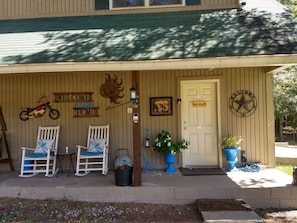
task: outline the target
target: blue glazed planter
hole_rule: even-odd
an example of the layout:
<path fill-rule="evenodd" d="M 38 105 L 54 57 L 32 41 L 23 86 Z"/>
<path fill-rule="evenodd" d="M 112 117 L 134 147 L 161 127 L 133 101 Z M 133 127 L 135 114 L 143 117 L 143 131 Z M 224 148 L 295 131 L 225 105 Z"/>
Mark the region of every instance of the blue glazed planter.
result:
<path fill-rule="evenodd" d="M 175 173 L 176 171 L 176 170 L 173 165 L 175 162 L 175 154 L 170 153 L 166 153 L 168 154 L 165 154 L 165 162 L 167 163 L 167 167 L 165 171 L 167 173 Z"/>
<path fill-rule="evenodd" d="M 239 147 L 237 148 L 224 148 L 224 149 L 226 156 L 226 161 L 228 162 L 229 166 L 226 170 L 229 172 L 233 170 L 235 166 L 235 165 L 237 162 L 238 161 L 237 154 L 240 149 Z"/>

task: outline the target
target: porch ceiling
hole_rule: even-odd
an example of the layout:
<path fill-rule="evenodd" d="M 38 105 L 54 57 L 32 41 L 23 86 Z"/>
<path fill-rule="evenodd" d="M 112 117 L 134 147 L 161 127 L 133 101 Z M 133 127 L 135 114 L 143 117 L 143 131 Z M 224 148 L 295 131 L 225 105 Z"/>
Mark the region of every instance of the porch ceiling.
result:
<path fill-rule="evenodd" d="M 154 69 L 180 69 L 252 66 L 280 66 L 297 64 L 297 21 L 293 19 L 282 5 L 277 4 L 272 0 L 264 0 L 269 4 L 274 2 L 273 7 L 256 6 L 259 1 L 247 0 L 247 5 L 241 12 L 234 9 L 211 11 L 191 11 L 164 13 L 112 15 L 48 18 L 13 20 L 2 20 L 0 26 L 0 73 L 45 71 L 72 70 L 74 65 L 76 69 L 95 70 L 102 70 L 151 69 L 154 63 Z"/>

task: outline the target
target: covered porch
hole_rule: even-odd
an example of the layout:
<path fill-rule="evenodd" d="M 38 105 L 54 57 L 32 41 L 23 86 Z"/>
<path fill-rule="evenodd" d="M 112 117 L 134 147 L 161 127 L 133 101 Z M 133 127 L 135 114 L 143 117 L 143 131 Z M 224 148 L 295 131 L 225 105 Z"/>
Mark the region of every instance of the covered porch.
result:
<path fill-rule="evenodd" d="M 297 186 L 292 185 L 292 177 L 281 172 L 275 169 L 266 169 L 259 172 L 229 172 L 225 175 L 212 175 L 184 176 L 179 172 L 172 174 L 168 174 L 162 171 L 150 171 L 146 173 L 142 173 L 142 187 L 130 186 L 115 186 L 115 179 L 113 170 L 105 176 L 98 173 L 92 173 L 84 177 L 77 177 L 72 174 L 70 176 L 66 173 L 50 178 L 45 177 L 41 174 L 32 178 L 22 178 L 18 177 L 19 172 L 1 172 L 0 177 L 0 197 L 7 197 L 37 199 L 64 199 L 95 202 L 131 202 L 152 203 L 175 204 L 184 204 L 193 202 L 199 199 L 229 199 L 233 198 L 238 199 L 243 199 L 254 208 L 264 208 L 271 207 L 280 208 L 297 207 Z"/>
<path fill-rule="evenodd" d="M 159 184 L 160 179 L 151 186 L 150 181 L 141 176 L 141 141 L 145 128 L 151 129 L 152 137 L 162 129 L 169 129 L 175 138 L 183 137 L 181 107 L 178 103 L 181 93 L 180 89 L 182 80 L 216 81 L 217 116 L 211 120 L 217 120 L 213 139 L 218 140 L 229 133 L 242 135 L 245 140 L 243 145 L 251 161 L 260 161 L 268 167 L 274 167 L 273 146 L 274 139 L 273 127 L 272 72 L 297 63 L 294 33 L 295 22 L 282 14 L 287 11 L 282 7 L 276 7 L 276 12 L 260 8 L 256 11 L 252 2 L 249 8 L 240 12 L 235 9 L 212 11 L 185 11 L 161 14 L 159 13 L 49 18 L 17 20 L 5 20 L 0 30 L 2 42 L 0 60 L 1 104 L 5 114 L 9 138 L 11 145 L 14 164 L 20 164 L 19 148 L 24 145 L 30 145 L 35 139 L 35 132 L 38 125 L 62 125 L 59 147 L 63 150 L 67 145 L 71 148 L 85 143 L 87 125 L 111 125 L 110 159 L 116 158 L 116 148 L 128 148 L 133 157 L 135 170 L 134 185 L 142 185 L 144 189 L 132 188 L 131 195 L 127 196 L 131 200 L 153 200 L 181 202 L 193 199 L 193 193 L 199 194 L 194 199 L 198 196 L 222 196 L 222 182 L 216 191 L 197 191 L 204 179 L 199 179 L 195 182 L 188 182 L 185 186 L 175 186 L 180 179 L 172 179 L 166 186 L 164 195 L 156 192 L 156 196 L 152 196 L 151 187 Z M 73 103 L 56 102 L 55 106 L 61 113 L 61 118 L 55 121 L 44 118 L 24 123 L 16 118 L 23 107 L 35 105 L 35 100 L 45 93 L 51 101 L 55 93 L 92 92 L 96 107 L 100 108 L 100 116 L 85 119 L 73 118 Z M 85 179 L 68 178 L 50 187 L 57 191 L 48 193 L 78 199 L 91 199 L 95 190 L 94 200 L 101 196 L 111 199 L 125 199 L 127 189 L 113 188 L 113 175 L 102 180 L 100 176 L 94 178 L 94 186 Z M 250 90 L 257 96 L 258 108 L 254 116 L 240 119 L 234 116 L 227 105 L 231 95 L 239 90 Z M 105 82 L 106 72 L 122 81 L 124 89 L 122 103 L 115 109 L 109 109 L 113 104 L 99 93 L 99 88 Z M 168 96 L 173 97 L 173 115 L 162 117 L 150 117 L 150 98 Z M 33 188 L 43 182 L 47 190 L 54 180 L 42 179 L 37 182 L 17 179 L 16 185 L 25 185 L 24 189 Z M 129 88 L 135 84 L 138 91 L 138 96 L 141 101 L 138 110 L 129 106 Z M 15 190 L 14 196 L 23 196 L 23 188 L 10 187 Z M 140 118 L 138 124 L 132 123 L 132 113 L 138 113 Z M 216 166 L 222 166 L 223 155 L 219 151 Z M 177 192 L 186 186 L 195 191 L 186 196 L 188 191 Z M 162 169 L 163 157 L 158 156 L 156 164 Z M 213 151 L 217 151 L 218 142 L 212 141 L 214 146 L 209 146 Z M 87 182 L 83 192 L 80 184 L 76 185 L 76 182 Z M 110 177 L 109 185 L 97 186 L 102 182 L 107 182 Z M 26 186 L 27 181 L 33 182 L 34 186 Z M 202 187 L 208 190 L 210 182 Z M 293 37 L 284 44 L 288 36 Z M 270 22 L 270 15 L 276 21 Z M 34 190 L 34 196 L 41 198 Z M 40 192 L 42 198 L 47 193 Z M 138 197 L 134 190 L 140 191 Z M 143 199 L 146 189 L 148 195 Z M 117 21 L 126 21 L 122 25 Z M 64 186 L 68 180 L 75 180 L 70 182 Z M 218 180 L 212 179 L 216 185 Z M 124 190 L 123 194 L 116 192 Z M 279 40 L 274 40 L 277 35 Z M 101 193 L 98 189 L 103 188 Z M 253 28 L 255 32 L 251 35 Z"/>

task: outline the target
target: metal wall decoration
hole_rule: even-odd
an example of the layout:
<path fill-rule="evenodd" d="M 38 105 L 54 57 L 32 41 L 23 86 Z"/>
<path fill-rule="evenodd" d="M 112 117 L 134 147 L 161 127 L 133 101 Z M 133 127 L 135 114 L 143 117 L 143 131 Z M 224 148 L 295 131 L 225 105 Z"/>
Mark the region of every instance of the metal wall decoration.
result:
<path fill-rule="evenodd" d="M 19 118 L 23 121 L 27 121 L 25 120 L 37 118 L 43 116 L 48 109 L 49 111 L 49 117 L 54 120 L 58 119 L 60 117 L 60 113 L 58 110 L 51 107 L 50 103 L 45 96 L 42 96 L 39 100 L 39 104 L 37 107 L 31 108 L 26 108 L 21 111 L 19 115 Z"/>
<path fill-rule="evenodd" d="M 74 118 L 87 117 L 98 117 L 99 115 L 98 113 L 99 107 L 94 106 L 93 96 L 93 92 L 57 92 L 59 93 L 54 93 L 55 98 L 55 102 L 64 102 L 62 103 L 74 102 L 73 110 L 74 112 Z"/>
<path fill-rule="evenodd" d="M 58 93 L 53 93 L 55 97 L 55 102 L 92 102 L 93 100 L 93 92 L 56 92 Z"/>
<path fill-rule="evenodd" d="M 234 114 L 241 117 L 246 117 L 252 115 L 255 111 L 257 107 L 257 100 L 254 94 L 251 92 L 247 90 L 240 90 L 235 92 L 231 95 L 231 96 L 229 100 L 229 107 Z"/>
<path fill-rule="evenodd" d="M 120 103 L 118 100 L 119 98 L 123 98 L 124 96 L 125 95 L 121 93 L 124 91 L 124 87 L 122 85 L 122 79 L 120 80 L 118 80 L 118 78 L 115 74 L 113 79 L 109 74 L 104 74 L 107 76 L 105 80 L 105 83 L 102 84 L 100 88 L 100 93 L 102 97 L 109 98 L 111 103 L 119 104 Z"/>

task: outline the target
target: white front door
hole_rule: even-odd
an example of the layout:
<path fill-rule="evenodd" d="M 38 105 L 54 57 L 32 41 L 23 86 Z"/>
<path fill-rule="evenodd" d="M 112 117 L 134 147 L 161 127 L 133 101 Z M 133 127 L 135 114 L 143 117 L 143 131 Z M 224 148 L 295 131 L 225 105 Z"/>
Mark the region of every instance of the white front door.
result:
<path fill-rule="evenodd" d="M 183 151 L 183 167 L 196 166 L 219 166 L 217 134 L 218 129 L 217 102 L 217 87 L 218 83 L 215 81 L 192 81 L 181 81 L 181 95 L 182 103 L 181 107 L 182 137 L 190 141 L 190 149 Z"/>

